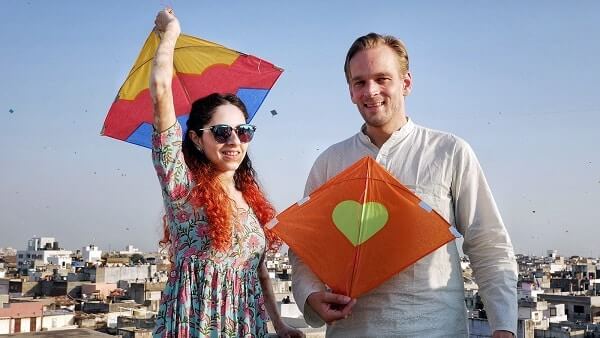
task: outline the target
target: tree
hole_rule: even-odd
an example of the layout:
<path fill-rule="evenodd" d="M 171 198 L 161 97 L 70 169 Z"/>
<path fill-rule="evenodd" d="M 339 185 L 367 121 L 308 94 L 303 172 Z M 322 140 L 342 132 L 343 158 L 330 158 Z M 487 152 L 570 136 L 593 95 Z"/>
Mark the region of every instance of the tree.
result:
<path fill-rule="evenodd" d="M 145 258 L 141 254 L 135 253 L 130 258 L 130 262 L 133 264 L 145 264 L 146 262 Z"/>

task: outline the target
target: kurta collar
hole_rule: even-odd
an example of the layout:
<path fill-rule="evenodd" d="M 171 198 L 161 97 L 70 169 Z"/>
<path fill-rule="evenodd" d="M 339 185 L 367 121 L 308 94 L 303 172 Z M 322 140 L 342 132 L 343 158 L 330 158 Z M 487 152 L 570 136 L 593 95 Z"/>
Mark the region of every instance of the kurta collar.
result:
<path fill-rule="evenodd" d="M 411 118 L 407 116 L 407 123 L 398 130 L 394 132 L 386 142 L 382 145 L 382 149 L 398 143 L 405 139 L 415 129 L 415 125 Z M 359 139 L 364 143 L 373 147 L 377 148 L 371 141 L 369 137 L 365 134 L 366 124 L 363 124 L 358 135 Z"/>

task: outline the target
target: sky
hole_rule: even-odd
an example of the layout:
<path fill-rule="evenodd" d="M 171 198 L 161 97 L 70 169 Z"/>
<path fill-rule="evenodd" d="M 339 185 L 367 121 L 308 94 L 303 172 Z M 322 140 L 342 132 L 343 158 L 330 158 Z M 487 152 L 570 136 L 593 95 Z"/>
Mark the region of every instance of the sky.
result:
<path fill-rule="evenodd" d="M 249 150 L 261 183 L 279 212 L 302 197 L 304 184 L 313 161 L 327 146 L 358 133 L 362 120 L 350 98 L 342 67 L 347 49 L 356 38 L 372 31 L 400 37 L 408 47 L 414 89 L 407 99 L 407 114 L 418 124 L 456 134 L 469 142 L 478 156 L 517 253 L 542 255 L 552 248 L 564 255 L 600 256 L 600 100 L 598 81 L 600 77 L 600 1 L 517 1 L 378 1 L 376 7 L 363 1 L 97 1 L 6 1 L 0 12 L 0 77 L 0 144 L 2 148 L 0 183 L 0 247 L 26 248 L 27 240 L 35 236 L 55 237 L 62 248 L 75 250 L 92 243 L 104 250 L 122 250 L 129 244 L 146 251 L 157 249 L 163 211 L 160 190 L 148 149 L 99 135 L 105 116 L 153 25 L 155 14 L 165 6 L 172 6 L 181 22 L 182 31 L 266 59 L 285 70 L 252 122 L 259 128 Z"/>

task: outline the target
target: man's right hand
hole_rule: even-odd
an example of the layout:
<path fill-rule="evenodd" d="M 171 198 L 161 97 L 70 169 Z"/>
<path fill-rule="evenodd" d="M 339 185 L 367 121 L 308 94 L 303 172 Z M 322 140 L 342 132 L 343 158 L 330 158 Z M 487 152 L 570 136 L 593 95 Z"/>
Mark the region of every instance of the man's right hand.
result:
<path fill-rule="evenodd" d="M 307 301 L 311 307 L 327 324 L 331 324 L 337 320 L 344 319 L 351 313 L 351 309 L 356 302 L 356 300 L 344 295 L 331 293 L 326 291 L 318 291 L 320 292 L 315 292 L 309 295 Z"/>

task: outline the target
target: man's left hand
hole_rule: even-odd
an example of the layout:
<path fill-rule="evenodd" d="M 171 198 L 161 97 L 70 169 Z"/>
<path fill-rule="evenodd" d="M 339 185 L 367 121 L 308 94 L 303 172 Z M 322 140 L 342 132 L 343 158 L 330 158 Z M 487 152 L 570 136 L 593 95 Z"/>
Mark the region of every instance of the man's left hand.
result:
<path fill-rule="evenodd" d="M 515 336 L 512 332 L 508 331 L 501 330 L 498 330 L 494 331 L 492 338 L 514 338 Z"/>

